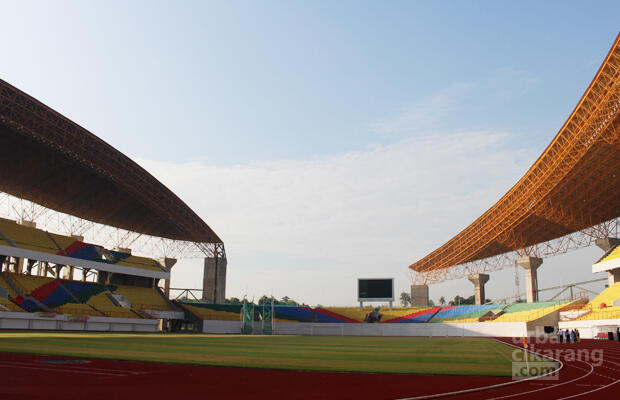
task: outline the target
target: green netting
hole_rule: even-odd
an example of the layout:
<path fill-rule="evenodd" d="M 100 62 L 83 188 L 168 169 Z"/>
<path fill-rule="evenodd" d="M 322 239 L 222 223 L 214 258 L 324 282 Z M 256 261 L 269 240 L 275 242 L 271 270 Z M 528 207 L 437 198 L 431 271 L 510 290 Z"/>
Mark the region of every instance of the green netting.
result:
<path fill-rule="evenodd" d="M 253 334 L 254 309 L 254 304 L 250 303 L 244 302 L 243 306 L 243 334 Z"/>

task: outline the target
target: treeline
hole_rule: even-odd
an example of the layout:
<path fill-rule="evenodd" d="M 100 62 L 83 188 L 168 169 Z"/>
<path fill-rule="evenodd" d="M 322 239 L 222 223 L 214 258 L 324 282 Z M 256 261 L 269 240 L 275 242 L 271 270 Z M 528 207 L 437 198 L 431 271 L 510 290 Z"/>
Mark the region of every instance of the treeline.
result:
<path fill-rule="evenodd" d="M 274 305 L 279 305 L 300 306 L 309 306 L 304 303 L 300 303 L 289 297 L 285 296 L 280 299 L 271 296 L 263 295 L 254 304 L 271 304 L 273 298 Z M 244 300 L 234 297 L 225 299 L 225 304 L 242 304 Z"/>
<path fill-rule="evenodd" d="M 459 295 L 456 295 L 453 300 L 447 301 L 444 296 L 440 297 L 438 306 L 447 306 L 470 305 L 475 305 L 475 295 L 466 298 Z M 401 305 L 405 307 L 411 305 L 411 298 L 410 294 L 406 292 L 402 292 L 400 296 L 400 301 Z M 435 306 L 435 302 L 431 299 L 429 299 L 429 306 Z M 492 299 L 486 299 L 486 303 L 490 303 Z"/>

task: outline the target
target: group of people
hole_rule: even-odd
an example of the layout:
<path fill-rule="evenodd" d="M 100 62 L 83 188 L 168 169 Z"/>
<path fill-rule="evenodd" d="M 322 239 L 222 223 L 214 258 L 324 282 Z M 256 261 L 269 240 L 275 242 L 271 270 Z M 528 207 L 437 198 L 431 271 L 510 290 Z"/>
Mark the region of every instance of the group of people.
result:
<path fill-rule="evenodd" d="M 563 342 L 570 343 L 577 343 L 580 341 L 580 337 L 579 332 L 577 329 L 567 330 L 569 329 L 565 329 L 563 330 L 559 330 L 558 333 L 558 339 L 559 343 L 565 343 Z"/>

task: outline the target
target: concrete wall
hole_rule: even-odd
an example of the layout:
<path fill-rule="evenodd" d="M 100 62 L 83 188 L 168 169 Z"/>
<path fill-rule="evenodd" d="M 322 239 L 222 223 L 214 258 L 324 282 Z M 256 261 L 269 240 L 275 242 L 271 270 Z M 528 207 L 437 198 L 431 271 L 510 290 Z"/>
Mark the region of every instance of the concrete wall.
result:
<path fill-rule="evenodd" d="M 620 326 L 620 319 L 607 319 L 603 320 L 591 320 L 573 321 L 559 322 L 559 329 L 578 329 L 581 337 L 587 339 L 594 338 L 599 331 L 601 331 L 600 327 L 614 327 L 613 330 L 615 333 L 615 327 Z"/>
<path fill-rule="evenodd" d="M 114 318 L 102 317 L 90 317 L 85 321 L 70 321 L 67 316 L 58 314 L 48 317 L 34 313 L 12 312 L 0 312 L 0 329 L 41 330 L 102 331 L 125 332 L 158 332 L 159 321 L 151 319 Z"/>
<path fill-rule="evenodd" d="M 556 310 L 542 317 L 527 323 L 528 328 L 529 332 L 541 330 L 545 326 L 550 326 L 557 327 L 559 320 L 559 311 Z"/>
<path fill-rule="evenodd" d="M 381 324 L 345 323 L 312 323 L 290 322 L 274 322 L 274 334 L 289 335 L 312 335 L 316 336 L 323 335 L 337 336 L 341 335 L 348 336 L 396 336 L 457 337 L 467 336 L 474 337 L 521 337 L 527 334 L 527 324 L 523 322 L 492 322 L 470 323 L 403 323 Z M 237 334 L 241 333 L 241 321 L 233 321 L 203 320 L 203 333 Z M 254 334 L 262 334 L 262 322 L 256 321 L 253 325 Z"/>
<path fill-rule="evenodd" d="M 225 300 L 226 284 L 227 262 L 227 258 L 205 258 L 204 261 L 203 286 L 203 293 L 202 300 L 209 303 L 215 303 L 222 304 Z"/>
<path fill-rule="evenodd" d="M 202 332 L 205 333 L 230 334 L 240 334 L 242 325 L 240 321 L 230 321 L 208 320 L 203 320 L 203 328 Z"/>
<path fill-rule="evenodd" d="M 470 323 L 404 323 L 382 324 L 326 323 L 275 323 L 274 334 L 324 335 L 367 336 L 396 336 L 457 337 L 462 336 L 485 337 L 520 337 L 527 334 L 527 324 L 523 322 L 492 322 Z"/>

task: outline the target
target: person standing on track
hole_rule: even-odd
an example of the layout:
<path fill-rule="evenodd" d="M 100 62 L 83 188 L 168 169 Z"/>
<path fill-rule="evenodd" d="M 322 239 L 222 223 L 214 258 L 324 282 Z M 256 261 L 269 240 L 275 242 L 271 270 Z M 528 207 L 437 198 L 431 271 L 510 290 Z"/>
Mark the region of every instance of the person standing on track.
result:
<path fill-rule="evenodd" d="M 570 334 L 568 329 L 566 330 L 565 331 L 565 335 L 566 343 L 569 344 L 570 342 Z"/>
<path fill-rule="evenodd" d="M 558 341 L 561 345 L 563 342 L 563 334 L 562 330 L 559 330 L 558 333 Z"/>

